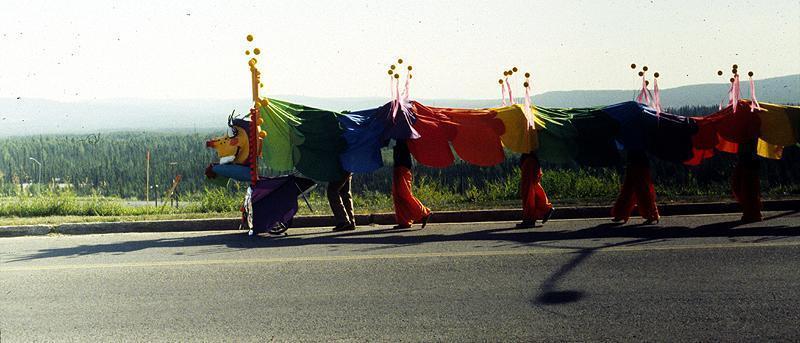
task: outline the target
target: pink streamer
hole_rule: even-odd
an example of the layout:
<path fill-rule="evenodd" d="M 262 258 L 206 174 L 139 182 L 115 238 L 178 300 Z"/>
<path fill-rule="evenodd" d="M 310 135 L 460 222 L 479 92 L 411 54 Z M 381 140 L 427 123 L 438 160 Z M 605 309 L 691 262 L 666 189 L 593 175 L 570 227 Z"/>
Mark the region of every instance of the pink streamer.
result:
<path fill-rule="evenodd" d="M 660 92 L 657 81 L 657 78 L 654 78 L 654 106 L 656 110 L 656 115 L 659 116 L 662 111 L 661 104 L 660 96 Z"/>
<path fill-rule="evenodd" d="M 502 98 L 502 105 L 503 107 L 508 106 L 506 98 L 506 87 L 504 82 L 503 84 L 499 85 L 501 86 Z"/>
<path fill-rule="evenodd" d="M 733 108 L 732 109 L 733 113 L 735 113 L 737 108 L 738 103 L 741 98 L 740 90 L 739 75 L 737 74 L 735 75 L 734 76 L 734 81 L 732 85 L 732 89 L 729 99 L 730 97 L 730 104 Z"/>
<path fill-rule="evenodd" d="M 643 77 L 642 75 L 642 87 L 640 91 L 636 101 L 643 104 L 650 106 L 652 106 L 652 102 L 649 90 L 647 88 L 647 82 L 644 75 Z"/>
<path fill-rule="evenodd" d="M 753 80 L 752 76 L 749 76 L 750 87 L 751 93 L 751 103 L 750 108 L 751 106 L 751 112 L 753 112 L 757 109 L 762 110 L 759 103 L 756 97 L 755 90 L 754 80 Z"/>
<path fill-rule="evenodd" d="M 509 103 L 511 105 L 515 104 L 512 93 L 512 89 L 508 80 L 508 77 L 505 78 L 505 83 L 508 89 Z"/>
<path fill-rule="evenodd" d="M 527 78 L 525 82 L 529 85 L 525 88 L 525 97 L 524 101 L 526 110 L 531 111 L 532 111 L 531 107 L 530 92 L 530 83 L 528 79 Z M 529 120 L 529 125 L 530 127 L 535 129 L 535 121 L 533 121 L 533 118 L 528 118 Z"/>
<path fill-rule="evenodd" d="M 392 115 L 392 121 L 396 123 L 396 118 L 397 108 L 399 104 L 398 102 L 399 94 L 399 81 L 392 77 L 390 84 L 390 89 L 392 93 L 392 107 L 391 111 Z"/>

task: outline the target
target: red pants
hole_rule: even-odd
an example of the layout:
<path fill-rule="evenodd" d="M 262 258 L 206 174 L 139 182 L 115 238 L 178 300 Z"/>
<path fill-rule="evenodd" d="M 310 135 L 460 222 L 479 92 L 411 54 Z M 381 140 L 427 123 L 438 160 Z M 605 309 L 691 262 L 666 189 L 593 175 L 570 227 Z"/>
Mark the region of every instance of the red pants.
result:
<path fill-rule="evenodd" d="M 758 165 L 749 165 L 746 163 L 738 162 L 732 175 L 731 182 L 732 191 L 734 196 L 742 208 L 743 212 L 742 221 L 759 221 L 762 219 L 761 212 L 762 205 L 760 195 L 760 189 Z"/>
<path fill-rule="evenodd" d="M 611 214 L 615 219 L 628 220 L 634 208 L 638 207 L 639 214 L 644 218 L 648 220 L 659 220 L 659 215 L 656 203 L 656 198 L 653 183 L 651 178 L 649 165 L 627 165 L 623 184 L 618 197 L 612 208 Z"/>
<path fill-rule="evenodd" d="M 396 219 L 398 225 L 409 225 L 419 221 L 430 214 L 432 212 L 420 202 L 412 193 L 412 174 L 410 169 L 400 166 L 393 167 L 392 194 Z"/>
<path fill-rule="evenodd" d="M 527 158 L 522 161 L 521 171 L 520 188 L 522 200 L 523 214 L 523 220 L 541 220 L 553 207 L 549 201 L 545 192 L 541 185 L 542 173 L 539 163 L 535 158 Z"/>

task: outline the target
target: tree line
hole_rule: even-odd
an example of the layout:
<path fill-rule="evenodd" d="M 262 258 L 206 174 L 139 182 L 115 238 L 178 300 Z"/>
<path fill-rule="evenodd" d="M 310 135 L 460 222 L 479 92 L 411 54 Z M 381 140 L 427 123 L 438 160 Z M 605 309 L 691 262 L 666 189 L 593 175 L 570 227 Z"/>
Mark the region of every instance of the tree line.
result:
<path fill-rule="evenodd" d="M 51 187 L 69 187 L 80 195 L 99 195 L 143 199 L 145 195 L 145 182 L 146 154 L 150 150 L 150 185 L 163 194 L 176 175 L 183 175 L 179 190 L 184 195 L 198 194 L 208 187 L 219 186 L 205 181 L 204 168 L 216 158 L 214 151 L 205 147 L 205 140 L 221 135 L 221 131 L 203 130 L 199 131 L 159 132 L 148 131 L 134 132 L 109 132 L 87 135 L 61 135 L 27 136 L 0 138 L 0 195 L 16 194 L 23 184 L 38 183 L 40 166 L 30 158 L 41 162 L 41 181 Z M 720 153 L 700 166 L 692 167 L 652 159 L 652 165 L 656 184 L 676 186 L 676 192 L 701 193 L 707 188 L 721 189 L 726 187 L 736 156 Z M 487 183 L 505 180 L 513 176 L 517 167 L 518 156 L 509 153 L 505 162 L 493 167 L 477 167 L 459 161 L 451 167 L 442 169 L 418 167 L 414 176 L 429 180 L 462 194 Z M 783 192 L 800 192 L 800 148 L 786 148 L 783 160 L 762 162 L 762 179 L 767 187 L 782 187 Z M 374 173 L 355 175 L 353 187 L 356 193 L 373 192 L 390 193 L 391 173 L 388 167 Z M 582 168 L 576 165 L 557 165 L 544 163 L 545 173 L 549 170 L 571 171 L 602 177 L 614 182 L 609 175 L 617 177 L 623 173 L 623 165 L 606 168 Z M 708 114 L 717 110 L 716 106 L 687 106 L 666 111 L 672 113 L 686 115 Z M 387 165 L 391 165 L 391 151 L 387 149 L 383 155 Z"/>

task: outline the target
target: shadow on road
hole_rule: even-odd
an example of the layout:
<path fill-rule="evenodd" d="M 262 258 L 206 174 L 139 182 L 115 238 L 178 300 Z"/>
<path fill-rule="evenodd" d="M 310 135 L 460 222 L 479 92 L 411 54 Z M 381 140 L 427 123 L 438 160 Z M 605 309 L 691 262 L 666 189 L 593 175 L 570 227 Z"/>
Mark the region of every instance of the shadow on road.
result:
<path fill-rule="evenodd" d="M 739 228 L 741 221 L 729 221 L 693 227 L 679 226 L 653 226 L 601 224 L 593 227 L 577 230 L 548 231 L 542 232 L 510 228 L 498 228 L 450 234 L 437 232 L 436 230 L 422 231 L 414 230 L 366 229 L 342 233 L 332 233 L 328 234 L 310 233 L 291 234 L 283 237 L 249 237 L 241 232 L 177 238 L 140 240 L 91 245 L 83 245 L 65 248 L 44 249 L 34 254 L 7 261 L 9 262 L 59 257 L 81 256 L 95 254 L 120 254 L 152 248 L 173 248 L 206 246 L 227 249 L 256 249 L 314 245 L 326 245 L 331 246 L 359 244 L 366 247 L 358 251 L 368 251 L 438 242 L 461 241 L 503 241 L 530 246 L 535 246 L 542 242 L 610 238 L 633 238 L 627 244 L 642 244 L 661 239 L 696 237 L 745 237 L 749 236 L 768 237 L 779 237 L 800 236 L 800 228 L 793 226 L 751 226 Z M 762 224 L 770 219 L 799 213 L 794 211 L 767 218 Z M 585 247 L 563 247 L 567 249 L 584 249 Z M 414 235 L 402 235 L 413 231 Z M 548 244 L 548 248 L 559 248 Z M 213 253 L 213 249 L 206 252 Z"/>

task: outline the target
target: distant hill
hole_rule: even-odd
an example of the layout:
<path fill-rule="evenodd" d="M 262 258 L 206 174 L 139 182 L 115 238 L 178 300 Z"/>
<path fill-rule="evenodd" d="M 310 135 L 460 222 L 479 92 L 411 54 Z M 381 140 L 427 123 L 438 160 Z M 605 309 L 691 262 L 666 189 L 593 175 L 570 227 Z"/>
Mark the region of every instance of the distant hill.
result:
<path fill-rule="evenodd" d="M 0 137 L 39 134 L 91 133 L 126 130 L 130 131 L 145 130 L 191 130 L 217 128 L 222 132 L 225 128 L 225 118 L 233 109 L 238 114 L 246 114 L 251 102 L 246 99 L 218 100 L 188 99 L 184 100 L 123 99 L 79 102 L 61 102 L 38 99 L 26 99 L 2 98 L 0 102 Z M 533 102 L 539 105 L 555 107 L 584 107 L 610 104 L 633 99 L 634 90 L 576 90 L 547 92 L 533 96 Z M 728 84 L 701 84 L 662 90 L 662 99 L 666 107 L 677 107 L 687 105 L 706 105 L 719 103 L 728 88 Z M 800 103 L 800 74 L 760 80 L 756 82 L 759 100 L 777 103 Z M 381 105 L 389 99 L 376 97 L 354 98 L 325 98 L 285 95 L 275 95 L 280 99 L 331 110 L 357 110 Z M 500 105 L 499 99 L 470 100 L 466 99 L 418 99 L 423 103 L 433 106 L 475 108 L 495 107 Z M 742 93 L 749 98 L 749 83 L 742 83 Z"/>

